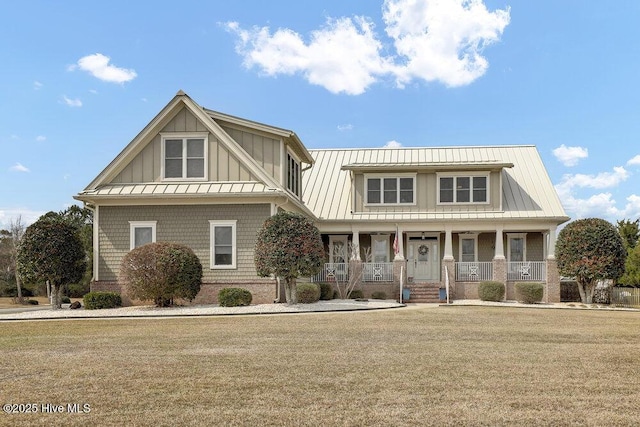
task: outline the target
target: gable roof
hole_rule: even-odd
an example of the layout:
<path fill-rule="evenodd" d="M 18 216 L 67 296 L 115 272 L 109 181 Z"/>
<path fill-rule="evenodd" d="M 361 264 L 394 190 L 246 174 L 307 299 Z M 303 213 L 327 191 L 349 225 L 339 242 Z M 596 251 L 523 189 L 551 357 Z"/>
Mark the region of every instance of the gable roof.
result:
<path fill-rule="evenodd" d="M 323 221 L 358 221 L 362 220 L 381 221 L 504 219 L 542 219 L 561 223 L 568 219 L 535 146 L 521 146 L 430 147 L 418 148 L 343 149 L 309 150 L 315 159 L 314 167 L 304 172 L 303 187 L 303 197 L 308 207 Z M 445 171 L 502 170 L 502 211 L 476 211 L 466 208 L 441 210 L 436 212 L 352 212 L 352 173 L 369 171 L 384 172 L 402 172 L 415 171 Z"/>
<path fill-rule="evenodd" d="M 183 108 L 187 108 L 196 118 L 202 122 L 209 132 L 215 135 L 222 144 L 231 151 L 245 164 L 249 165 L 252 172 L 262 183 L 269 187 L 278 188 L 279 184 L 265 171 L 240 147 L 236 141 L 227 134 L 213 118 L 209 115 L 183 91 L 179 91 L 174 97 L 151 121 L 112 161 L 85 189 L 85 192 L 95 190 L 104 185 L 108 185 L 144 148 L 151 140 L 173 117 L 179 111 Z"/>

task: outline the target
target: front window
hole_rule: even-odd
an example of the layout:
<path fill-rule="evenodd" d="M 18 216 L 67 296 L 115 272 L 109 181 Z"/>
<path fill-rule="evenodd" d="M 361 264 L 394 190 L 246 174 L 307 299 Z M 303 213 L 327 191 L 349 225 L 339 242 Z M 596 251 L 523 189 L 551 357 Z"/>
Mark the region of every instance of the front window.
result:
<path fill-rule="evenodd" d="M 510 234 L 508 237 L 508 248 L 509 260 L 507 261 L 514 262 L 524 262 L 526 259 L 526 253 L 525 249 L 526 239 L 526 235 L 522 234 L 515 234 L 517 235 Z"/>
<path fill-rule="evenodd" d="M 408 177 L 366 177 L 366 188 L 367 204 L 414 204 L 415 196 L 415 176 Z"/>
<path fill-rule="evenodd" d="M 130 249 L 133 249 L 148 243 L 156 242 L 156 221 L 130 221 Z"/>
<path fill-rule="evenodd" d="M 440 176 L 438 181 L 439 185 L 439 203 L 443 204 L 456 203 L 488 203 L 488 176 Z"/>
<path fill-rule="evenodd" d="M 206 135 L 176 136 L 163 135 L 163 175 L 164 179 L 195 179 L 202 180 L 207 178 L 206 173 L 207 136 Z"/>
<path fill-rule="evenodd" d="M 460 258 L 461 262 L 476 262 L 476 245 L 477 241 L 475 237 L 470 238 L 468 237 L 460 237 Z"/>
<path fill-rule="evenodd" d="M 373 262 L 380 263 L 389 261 L 389 235 L 373 235 L 372 238 L 372 254 Z"/>
<path fill-rule="evenodd" d="M 236 242 L 236 220 L 230 221 L 210 221 L 211 255 L 211 269 L 232 269 L 236 268 L 236 255 L 237 251 Z"/>

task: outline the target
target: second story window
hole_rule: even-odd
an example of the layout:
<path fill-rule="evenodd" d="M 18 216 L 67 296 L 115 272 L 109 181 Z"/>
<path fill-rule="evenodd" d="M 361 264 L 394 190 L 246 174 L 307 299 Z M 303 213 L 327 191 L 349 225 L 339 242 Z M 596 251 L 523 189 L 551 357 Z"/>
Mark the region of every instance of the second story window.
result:
<path fill-rule="evenodd" d="M 296 195 L 300 197 L 300 184 L 301 180 L 300 163 L 290 154 L 292 153 L 287 153 L 287 189 Z"/>
<path fill-rule="evenodd" d="M 482 176 L 439 176 L 438 180 L 439 186 L 439 203 L 443 204 L 454 203 L 488 203 L 488 176 L 484 175 Z"/>
<path fill-rule="evenodd" d="M 366 204 L 415 204 L 415 176 L 399 177 L 380 177 L 368 176 L 366 179 Z"/>
<path fill-rule="evenodd" d="M 207 139 L 206 135 L 173 136 L 163 135 L 163 178 L 170 180 L 175 179 L 178 180 L 185 179 L 207 180 L 206 165 Z"/>

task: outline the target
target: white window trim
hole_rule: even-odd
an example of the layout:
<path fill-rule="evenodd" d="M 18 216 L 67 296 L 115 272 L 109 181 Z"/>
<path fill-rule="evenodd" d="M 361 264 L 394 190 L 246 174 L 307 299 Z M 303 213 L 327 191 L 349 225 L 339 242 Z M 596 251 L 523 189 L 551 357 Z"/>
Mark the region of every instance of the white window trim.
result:
<path fill-rule="evenodd" d="M 329 262 L 332 263 L 334 262 L 334 244 L 337 242 L 342 242 L 344 250 L 344 255 L 345 262 L 348 262 L 348 238 L 346 235 L 329 235 Z"/>
<path fill-rule="evenodd" d="M 448 172 L 446 173 L 436 173 L 437 189 L 437 204 L 445 206 L 458 205 L 486 205 L 490 204 L 491 197 L 490 196 L 490 172 L 482 173 L 472 173 L 458 172 L 452 173 Z M 473 201 L 467 202 L 456 202 L 457 195 L 455 185 L 455 180 L 459 177 L 463 178 L 467 177 L 471 179 L 477 177 L 486 177 L 486 201 L 482 202 L 477 202 Z M 441 178 L 454 178 L 454 202 L 441 202 L 440 183 Z M 473 186 L 470 189 L 470 198 L 473 198 Z"/>
<path fill-rule="evenodd" d="M 135 247 L 135 228 L 146 228 L 151 227 L 152 231 L 152 242 L 156 242 L 156 233 L 157 221 L 129 221 L 130 227 L 130 250 L 133 250 Z"/>
<path fill-rule="evenodd" d="M 413 206 L 417 205 L 417 191 L 416 187 L 417 179 L 417 173 L 401 173 L 399 174 L 364 174 L 364 195 L 365 201 L 364 205 L 373 207 L 380 206 Z M 400 191 L 399 178 L 412 178 L 413 182 L 413 202 L 409 203 L 384 203 L 384 186 L 382 181 L 386 178 L 397 178 L 397 200 L 400 200 Z M 381 179 L 381 199 L 380 203 L 369 203 L 368 198 L 368 179 Z"/>
<path fill-rule="evenodd" d="M 206 132 L 188 132 L 186 133 L 160 133 L 161 137 L 161 179 L 164 181 L 208 181 L 209 164 L 208 151 L 208 145 L 209 147 L 208 138 L 209 134 Z M 184 140 L 189 139 L 204 139 L 204 175 L 202 178 L 194 177 L 170 178 L 165 178 L 165 141 L 168 139 L 182 139 L 183 141 L 183 162 L 186 162 L 186 146 Z M 186 174 L 186 164 L 183 163 L 183 175 Z"/>
<path fill-rule="evenodd" d="M 478 262 L 478 233 L 472 233 L 462 234 L 458 234 L 459 244 L 458 243 L 459 249 L 459 259 L 462 263 L 463 255 L 463 249 L 462 240 L 474 240 L 474 261 L 471 262 Z"/>
<path fill-rule="evenodd" d="M 210 226 L 210 269 L 215 270 L 229 270 L 237 268 L 237 220 L 209 220 Z M 228 265 L 215 265 L 215 227 L 218 226 L 232 226 L 232 264 Z"/>
<path fill-rule="evenodd" d="M 508 257 L 507 261 L 511 263 L 511 240 L 517 238 L 523 238 L 523 262 L 527 262 L 527 233 L 507 233 L 507 253 Z"/>
<path fill-rule="evenodd" d="M 285 154 L 286 167 L 285 168 L 285 179 L 284 186 L 287 191 L 299 198 L 301 197 L 302 191 L 302 162 L 298 156 L 291 150 L 288 147 Z M 297 194 L 289 188 L 289 175 L 288 170 L 289 166 L 288 161 L 288 156 L 291 156 L 298 165 L 298 172 L 297 176 L 298 184 L 298 194 Z"/>

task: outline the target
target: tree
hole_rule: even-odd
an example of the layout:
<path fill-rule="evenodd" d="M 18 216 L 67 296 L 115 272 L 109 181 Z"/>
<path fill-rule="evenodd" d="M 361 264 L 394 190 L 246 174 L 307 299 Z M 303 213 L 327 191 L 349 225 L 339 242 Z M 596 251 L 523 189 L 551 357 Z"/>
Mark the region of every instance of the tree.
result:
<path fill-rule="evenodd" d="M 120 265 L 119 282 L 126 287 L 130 297 L 142 300 L 153 300 L 156 305 L 162 307 L 173 305 L 174 299 L 182 298 L 190 301 L 194 299 L 200 290 L 203 271 L 200 260 L 189 247 L 175 243 L 160 242 L 143 245 L 132 250 L 124 257 Z"/>
<path fill-rule="evenodd" d="M 93 275 L 93 212 L 87 208 L 82 208 L 76 205 L 72 205 L 63 211 L 57 212 L 51 211 L 43 215 L 41 218 L 53 221 L 58 221 L 63 222 L 72 226 L 76 229 L 86 254 L 86 269 L 80 281 L 79 282 L 87 288 L 87 290 Z"/>
<path fill-rule="evenodd" d="M 84 249 L 76 228 L 64 222 L 54 221 L 49 218 L 43 217 L 27 228 L 17 251 L 17 261 L 18 273 L 24 281 L 49 281 L 53 290 L 53 309 L 59 309 L 61 305 L 61 290 L 63 285 L 77 282 L 81 279 L 86 267 L 86 259 Z"/>
<path fill-rule="evenodd" d="M 640 286 L 640 245 L 636 245 L 635 248 L 631 249 L 628 254 L 625 264 L 625 271 L 624 275 L 620 278 L 619 282 L 625 285 L 629 286 L 633 286 L 637 287 Z"/>
<path fill-rule="evenodd" d="M 0 268 L 4 274 L 5 278 L 7 282 L 15 282 L 17 290 L 17 299 L 19 303 L 23 303 L 21 280 L 16 268 L 17 260 L 17 253 L 19 245 L 25 230 L 25 226 L 22 221 L 22 217 L 18 216 L 17 218 L 10 221 L 9 230 L 0 230 Z"/>
<path fill-rule="evenodd" d="M 625 220 L 617 221 L 617 228 L 623 240 L 623 242 L 628 253 L 629 253 L 636 247 L 638 242 L 640 239 L 640 219 L 636 219 L 635 221 Z"/>
<path fill-rule="evenodd" d="M 581 298 L 583 303 L 592 303 L 594 293 L 598 281 L 611 280 L 616 280 L 622 276 L 624 272 L 626 253 L 622 239 L 616 228 L 610 223 L 602 219 L 594 218 L 576 220 L 570 223 L 559 233 L 555 252 L 559 270 L 562 275 L 576 278 Z"/>
<path fill-rule="evenodd" d="M 357 260 L 357 256 L 360 249 L 358 243 L 348 242 L 346 249 L 341 245 L 333 245 L 333 259 L 342 261 L 347 267 L 347 271 L 341 272 L 335 265 L 334 283 L 340 299 L 348 299 L 356 286 L 361 284 L 364 272 L 362 262 Z M 363 258 L 365 263 L 369 263 L 372 261 L 371 250 L 369 247 L 365 247 L 362 252 Z M 343 259 L 346 255 L 346 260 Z"/>
<path fill-rule="evenodd" d="M 257 235 L 254 260 L 258 275 L 264 277 L 273 276 L 284 279 L 286 300 L 288 304 L 297 304 L 296 281 L 297 277 L 314 275 L 320 271 L 324 257 L 324 247 L 318 230 L 310 220 L 298 214 L 283 211 L 265 220 Z"/>

